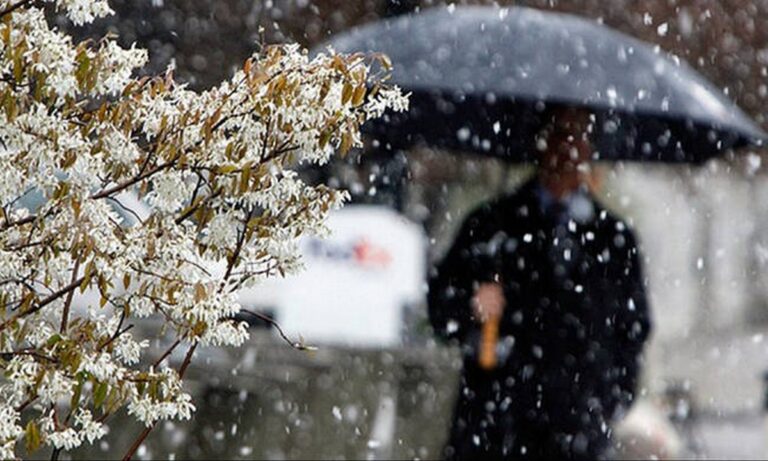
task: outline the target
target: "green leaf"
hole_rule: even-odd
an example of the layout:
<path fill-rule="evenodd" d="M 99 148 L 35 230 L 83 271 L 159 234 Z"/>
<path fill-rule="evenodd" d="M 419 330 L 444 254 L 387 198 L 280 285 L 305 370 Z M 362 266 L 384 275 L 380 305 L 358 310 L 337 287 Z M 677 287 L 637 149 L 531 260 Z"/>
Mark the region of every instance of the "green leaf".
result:
<path fill-rule="evenodd" d="M 100 408 L 104 402 L 107 395 L 108 387 L 107 382 L 100 382 L 96 387 L 93 393 L 93 397 L 94 403 L 95 408 Z"/>
<path fill-rule="evenodd" d="M 224 165 L 218 168 L 218 172 L 222 174 L 227 174 L 235 171 L 238 169 L 237 166 L 233 165 Z"/>
<path fill-rule="evenodd" d="M 82 375 L 78 380 L 78 381 L 74 389 L 73 394 L 70 401 L 70 408 L 77 408 L 79 404 L 81 398 L 84 381 Z"/>
<path fill-rule="evenodd" d="M 351 133 L 347 131 L 342 133 L 342 137 L 339 149 L 341 157 L 346 157 L 352 146 L 353 141 Z"/>
<path fill-rule="evenodd" d="M 13 59 L 13 74 L 14 78 L 17 83 L 21 83 L 22 82 L 24 67 L 21 54 L 17 54 Z"/>
<path fill-rule="evenodd" d="M 40 447 L 41 441 L 39 430 L 34 420 L 30 420 L 27 424 L 25 432 L 25 442 L 26 448 L 29 453 L 34 452 Z"/>
<path fill-rule="evenodd" d="M 159 400 L 159 384 L 157 380 L 152 380 L 149 384 L 149 385 L 148 389 L 149 397 L 155 400 Z"/>
<path fill-rule="evenodd" d="M 78 68 L 75 72 L 75 76 L 80 86 L 83 87 L 87 82 L 91 63 L 90 59 L 85 51 L 81 51 L 77 57 L 78 64 Z"/>
<path fill-rule="evenodd" d="M 52 347 L 62 340 L 62 337 L 58 334 L 53 334 L 49 339 L 46 344 L 47 349 Z"/>
<path fill-rule="evenodd" d="M 139 397 L 142 397 L 146 388 L 146 383 L 144 382 L 139 382 L 137 383 L 136 384 L 136 389 L 138 393 Z"/>
<path fill-rule="evenodd" d="M 79 287 L 81 293 L 83 293 L 88 287 L 94 274 L 95 264 L 92 259 L 86 266 L 82 281 Z"/>
<path fill-rule="evenodd" d="M 109 413 L 113 412 L 120 404 L 121 399 L 120 390 L 118 386 L 113 386 L 110 391 L 106 400 L 106 404 L 105 411 Z"/>

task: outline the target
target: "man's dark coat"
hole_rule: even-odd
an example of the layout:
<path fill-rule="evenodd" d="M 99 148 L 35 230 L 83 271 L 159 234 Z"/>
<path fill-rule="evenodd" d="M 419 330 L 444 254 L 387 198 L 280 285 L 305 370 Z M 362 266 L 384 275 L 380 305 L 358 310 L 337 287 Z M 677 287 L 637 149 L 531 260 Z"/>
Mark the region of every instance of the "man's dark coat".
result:
<path fill-rule="evenodd" d="M 432 325 L 439 336 L 460 341 L 466 355 L 454 420 L 445 456 L 454 459 L 593 459 L 603 454 L 610 440 L 610 424 L 616 415 L 631 404 L 636 388 L 639 357 L 651 327 L 636 239 L 626 225 L 589 198 L 593 213 L 578 222 L 554 206 L 544 212 L 537 192 L 538 182 L 531 180 L 516 193 L 481 206 L 466 219 L 450 251 L 431 276 L 429 288 L 429 312 Z M 491 373 L 478 368 L 476 354 L 480 328 L 471 311 L 470 301 L 477 283 L 500 280 L 507 303 L 500 326 L 500 366 Z"/>

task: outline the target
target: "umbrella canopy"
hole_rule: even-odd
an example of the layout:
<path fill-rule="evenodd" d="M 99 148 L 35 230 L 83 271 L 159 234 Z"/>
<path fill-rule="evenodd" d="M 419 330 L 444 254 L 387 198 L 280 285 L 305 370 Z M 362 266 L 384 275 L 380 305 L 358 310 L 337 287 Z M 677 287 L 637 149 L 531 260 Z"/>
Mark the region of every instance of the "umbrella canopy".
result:
<path fill-rule="evenodd" d="M 392 82 L 412 93 L 411 110 L 405 114 L 393 114 L 365 128 L 390 149 L 405 149 L 416 143 L 497 156 L 516 162 L 535 158 L 535 139 L 541 111 L 556 104 L 589 108 L 596 116 L 596 158 L 603 160 L 651 160 L 671 162 L 701 162 L 729 149 L 761 143 L 767 135 L 729 99 L 687 64 L 653 46 L 587 19 L 521 7 L 473 7 L 438 8 L 373 23 L 336 36 L 324 45 L 341 52 L 377 52 L 389 55 L 394 67 Z"/>

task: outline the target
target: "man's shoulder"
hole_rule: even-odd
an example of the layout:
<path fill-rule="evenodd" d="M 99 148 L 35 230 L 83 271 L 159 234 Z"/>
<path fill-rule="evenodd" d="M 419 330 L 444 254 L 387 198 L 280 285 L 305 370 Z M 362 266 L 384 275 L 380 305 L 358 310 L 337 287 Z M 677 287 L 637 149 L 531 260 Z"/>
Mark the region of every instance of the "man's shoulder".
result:
<path fill-rule="evenodd" d="M 629 241 L 634 245 L 636 241 L 636 235 L 630 224 L 626 221 L 595 200 L 596 223 L 598 230 L 605 236 L 613 238 L 617 238 L 621 237 L 624 241 Z"/>

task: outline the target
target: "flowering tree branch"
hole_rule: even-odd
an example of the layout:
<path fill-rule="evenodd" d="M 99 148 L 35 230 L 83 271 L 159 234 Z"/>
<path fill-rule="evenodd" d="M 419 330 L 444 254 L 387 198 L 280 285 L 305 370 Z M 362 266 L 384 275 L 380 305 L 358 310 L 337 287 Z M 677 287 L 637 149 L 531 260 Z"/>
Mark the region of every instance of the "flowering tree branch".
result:
<path fill-rule="evenodd" d="M 31 453 L 47 445 L 55 455 L 103 437 L 107 419 L 123 407 L 146 427 L 126 454 L 129 459 L 160 420 L 190 418 L 195 408 L 182 380 L 197 347 L 241 346 L 248 338 L 247 323 L 235 319 L 241 311 L 275 325 L 280 336 L 295 348 L 308 348 L 289 339 L 271 319 L 242 310 L 236 293 L 267 278 L 299 271 L 298 239 L 307 234 L 324 234 L 327 215 L 344 203 L 346 192 L 304 183 L 295 171 L 300 164 L 322 164 L 361 145 L 359 127 L 367 120 L 407 106 L 407 98 L 369 72 L 375 62 L 388 67 L 385 57 L 325 53 L 311 58 L 297 46 L 266 47 L 247 60 L 231 79 L 205 92 L 197 93 L 174 81 L 171 69 L 161 76 L 134 78 L 135 71 L 148 61 L 145 50 L 120 48 L 112 38 L 78 43 L 49 25 L 42 9 L 32 0 L 0 0 L 0 366 L 6 378 L 0 384 L 0 458 L 15 458 L 19 442 Z M 112 13 L 105 0 L 47 0 L 79 26 Z M 153 361 L 147 352 L 153 334 L 136 327 L 139 317 L 155 322 L 172 335 L 172 344 Z M 177 370 L 165 360 L 178 347 L 187 346 L 187 357 Z"/>
<path fill-rule="evenodd" d="M 127 461 L 131 460 L 133 456 L 150 433 L 154 428 L 157 423 L 152 423 L 151 425 L 146 427 L 133 442 L 122 459 L 123 461 Z M 182 364 L 179 370 L 179 379 L 183 378 L 186 371 L 191 362 L 192 357 L 199 343 L 195 342 L 189 348 Z"/>

